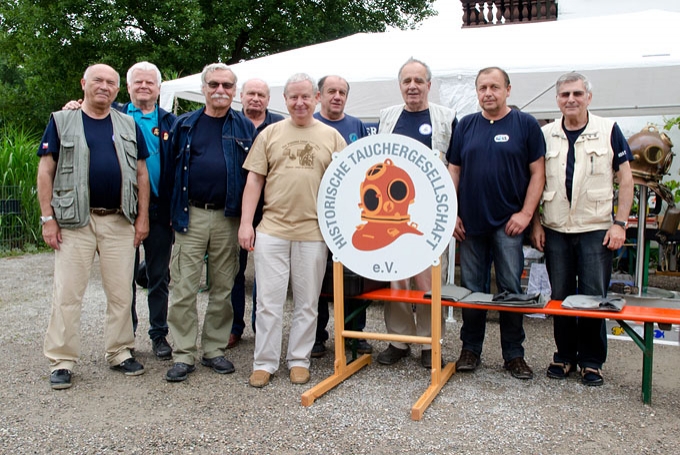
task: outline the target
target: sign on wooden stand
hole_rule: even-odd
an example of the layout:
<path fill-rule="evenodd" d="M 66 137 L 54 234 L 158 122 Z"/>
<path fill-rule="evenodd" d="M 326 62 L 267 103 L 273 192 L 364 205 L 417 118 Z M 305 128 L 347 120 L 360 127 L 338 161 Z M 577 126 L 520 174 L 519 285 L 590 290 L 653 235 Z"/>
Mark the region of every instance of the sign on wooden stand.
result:
<path fill-rule="evenodd" d="M 412 409 L 411 416 L 414 420 L 420 420 L 426 408 L 455 371 L 455 364 L 450 364 L 441 369 L 441 268 L 440 259 L 452 236 L 457 216 L 457 199 L 452 180 L 438 153 L 407 136 L 382 134 L 367 137 L 353 143 L 336 155 L 323 177 L 317 199 L 318 218 L 322 234 L 333 255 L 334 273 L 335 362 L 333 375 L 302 394 L 302 405 L 309 406 L 319 397 L 371 362 L 371 355 L 365 354 L 348 365 L 344 350 L 345 338 L 360 338 L 432 345 L 432 369 L 431 384 Z M 432 267 L 432 337 L 348 331 L 340 321 L 344 321 L 343 264 L 358 275 L 378 281 L 392 281 L 406 279 Z"/>

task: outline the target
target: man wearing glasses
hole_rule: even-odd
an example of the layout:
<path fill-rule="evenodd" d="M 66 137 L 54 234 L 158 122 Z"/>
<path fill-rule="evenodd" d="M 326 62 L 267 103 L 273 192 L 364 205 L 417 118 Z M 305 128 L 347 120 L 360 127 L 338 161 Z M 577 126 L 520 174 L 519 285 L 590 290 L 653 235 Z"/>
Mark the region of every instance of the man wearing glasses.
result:
<path fill-rule="evenodd" d="M 545 165 L 546 181 L 542 199 L 543 212 L 539 218 L 537 210 L 532 222 L 532 242 L 537 249 L 545 252 L 553 299 L 562 300 L 574 294 L 606 296 L 611 274 L 613 251 L 622 247 L 626 237 L 627 220 L 633 199 L 634 186 L 630 163 L 633 159 L 629 146 L 619 127 L 614 121 L 593 115 L 588 109 L 592 98 L 591 84 L 586 77 L 578 73 L 567 73 L 556 81 L 557 103 L 563 115 L 559 121 L 543 126 L 543 132 L 547 146 Z M 554 316 L 554 335 L 557 349 L 547 370 L 547 377 L 554 379 L 564 379 L 579 366 L 582 384 L 589 386 L 601 386 L 604 382 L 601 369 L 607 354 L 607 341 L 605 321 L 601 319 Z M 619 184 L 618 208 L 613 218 L 614 180 Z"/>
<path fill-rule="evenodd" d="M 237 77 L 227 65 L 220 63 L 206 65 L 201 75 L 202 89 L 206 103 L 205 107 L 179 117 L 172 130 L 172 154 L 175 158 L 175 179 L 172 198 L 172 224 L 176 234 L 171 263 L 172 295 L 168 315 L 168 324 L 176 346 L 173 355 L 174 366 L 166 372 L 166 381 L 183 382 L 194 369 L 197 356 L 198 319 L 196 302 L 206 251 L 208 256 L 210 291 L 201 337 L 202 354 L 201 363 L 220 374 L 235 372 L 233 364 L 224 357 L 233 321 L 233 311 L 230 300 L 234 279 L 238 271 L 239 250 L 237 236 L 240 221 L 242 196 L 247 174 L 242 167 L 253 140 L 257 133 L 253 123 L 240 112 L 230 109 L 236 90 Z"/>

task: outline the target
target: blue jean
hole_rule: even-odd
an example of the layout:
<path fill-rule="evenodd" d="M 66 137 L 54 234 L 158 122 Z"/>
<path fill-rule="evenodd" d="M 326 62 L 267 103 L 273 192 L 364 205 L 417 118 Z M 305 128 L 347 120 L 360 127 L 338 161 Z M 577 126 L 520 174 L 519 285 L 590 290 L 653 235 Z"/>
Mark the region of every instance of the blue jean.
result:
<path fill-rule="evenodd" d="M 149 329 L 148 333 L 151 340 L 168 336 L 167 316 L 168 310 L 168 302 L 169 266 L 173 241 L 173 232 L 169 222 L 159 222 L 150 210 L 150 229 L 148 237 L 143 242 L 145 253 L 146 270 L 148 282 Z M 136 332 L 138 321 L 136 310 L 136 286 L 133 278 L 132 287 L 133 291 L 132 310 L 133 327 Z M 138 268 L 139 262 L 139 249 L 137 249 L 135 260 L 135 272 Z"/>
<path fill-rule="evenodd" d="M 601 244 L 607 231 L 601 230 L 575 234 L 565 234 L 546 228 L 545 252 L 547 269 L 551 285 L 553 299 L 562 300 L 568 296 L 576 294 L 606 296 L 611 276 L 613 252 Z M 554 356 L 554 362 L 568 362 L 572 364 L 578 363 L 582 367 L 601 368 L 606 359 L 607 351 L 606 324 L 604 319 L 558 316 L 554 317 L 554 334 L 557 350 Z"/>
<path fill-rule="evenodd" d="M 245 275 L 248 259 L 248 251 L 241 248 L 239 256 L 239 269 L 235 279 L 233 289 L 232 287 L 231 301 L 234 313 L 234 321 L 232 327 L 231 333 L 235 335 L 241 336 L 245 328 Z M 253 284 L 253 307 L 251 315 L 251 324 L 255 332 L 256 294 L 255 281 Z"/>
<path fill-rule="evenodd" d="M 499 292 L 506 291 L 513 293 L 522 293 L 521 284 L 521 277 L 524 261 L 522 247 L 523 235 L 509 236 L 504 232 L 504 225 L 488 235 L 468 236 L 460 244 L 461 280 L 462 286 L 474 292 L 490 293 L 490 273 L 492 260 L 494 265 L 497 286 Z M 503 359 L 507 362 L 518 357 L 524 357 L 524 349 L 522 344 L 526 336 L 523 327 L 523 314 L 500 311 L 500 320 L 501 344 Z M 471 351 L 477 355 L 481 355 L 485 333 L 487 310 L 462 309 L 463 322 L 460 337 L 463 344 L 462 348 Z"/>

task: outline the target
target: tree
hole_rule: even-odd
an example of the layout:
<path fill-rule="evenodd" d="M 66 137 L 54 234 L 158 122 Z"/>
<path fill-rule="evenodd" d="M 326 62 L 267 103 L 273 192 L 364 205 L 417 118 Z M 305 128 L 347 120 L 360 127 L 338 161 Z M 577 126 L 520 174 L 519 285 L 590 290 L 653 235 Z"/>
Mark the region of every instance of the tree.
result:
<path fill-rule="evenodd" d="M 413 28 L 424 19 L 434 14 L 432 7 L 433 0 L 194 0 L 0 0 L 0 121 L 20 121 L 40 128 L 46 123 L 49 112 L 61 107 L 65 101 L 81 96 L 79 80 L 85 68 L 95 62 L 107 63 L 120 71 L 123 79 L 127 68 L 137 61 L 148 60 L 157 64 L 163 73 L 188 74 L 200 71 L 205 64 L 218 61 L 230 64 L 320 42 L 339 38 L 360 32 L 382 32 L 388 27 Z"/>

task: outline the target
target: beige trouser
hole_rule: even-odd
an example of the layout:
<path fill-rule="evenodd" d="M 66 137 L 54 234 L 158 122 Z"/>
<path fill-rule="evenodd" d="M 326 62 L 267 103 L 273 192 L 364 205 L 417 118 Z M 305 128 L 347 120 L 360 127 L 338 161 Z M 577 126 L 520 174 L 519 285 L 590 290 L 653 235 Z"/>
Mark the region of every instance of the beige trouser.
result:
<path fill-rule="evenodd" d="M 199 327 L 199 321 L 196 301 L 201 279 L 205 254 L 208 253 L 208 279 L 210 287 L 207 307 L 201 335 L 201 345 L 204 357 L 209 359 L 224 355 L 229 338 L 233 321 L 233 309 L 231 303 L 231 292 L 237 271 L 240 248 L 238 244 L 237 235 L 240 219 L 224 216 L 223 210 L 207 210 L 190 206 L 188 231 L 184 233 L 176 232 L 171 264 L 171 296 L 168 312 L 168 326 L 174 342 L 173 361 L 194 365 L 198 355 L 197 343 Z"/>
<path fill-rule="evenodd" d="M 279 367 L 282 341 L 283 313 L 287 295 L 289 277 L 290 277 L 294 306 L 286 358 L 288 368 L 297 367 L 309 368 L 311 352 L 315 338 L 318 309 L 318 300 L 325 271 L 328 249 L 323 241 L 289 241 L 258 232 L 254 251 L 255 273 L 257 280 L 257 297 L 256 330 L 253 370 L 264 370 L 273 374 Z"/>
<path fill-rule="evenodd" d="M 419 304 L 415 304 L 415 321 L 414 318 L 413 305 L 409 303 L 399 302 L 386 302 L 384 308 L 384 316 L 387 332 L 391 334 L 424 336 L 427 337 L 431 336 L 431 305 Z M 431 291 L 432 268 L 428 267 L 426 270 L 412 277 L 417 290 Z M 391 281 L 391 288 L 406 290 L 410 289 L 410 279 Z M 392 341 L 389 343 L 402 350 L 408 347 L 406 343 Z M 445 331 L 445 323 L 444 312 L 442 312 L 441 328 L 441 335 L 443 339 Z M 422 347 L 423 351 L 431 349 L 431 345 L 427 344 Z"/>
<path fill-rule="evenodd" d="M 88 282 L 95 253 L 99 254 L 102 284 L 107 300 L 105 327 L 105 358 L 109 365 L 117 365 L 131 357 L 130 349 L 134 348 L 134 338 L 131 314 L 132 290 L 130 285 L 132 281 L 135 255 L 134 242 L 135 228 L 121 215 L 114 214 L 105 216 L 91 215 L 89 225 L 76 229 L 61 229 L 62 241 L 60 249 L 55 251 L 54 289 L 51 315 L 44 343 L 44 355 L 50 360 L 50 370 L 65 369 L 72 370 L 80 355 L 80 329 L 82 301 Z"/>

